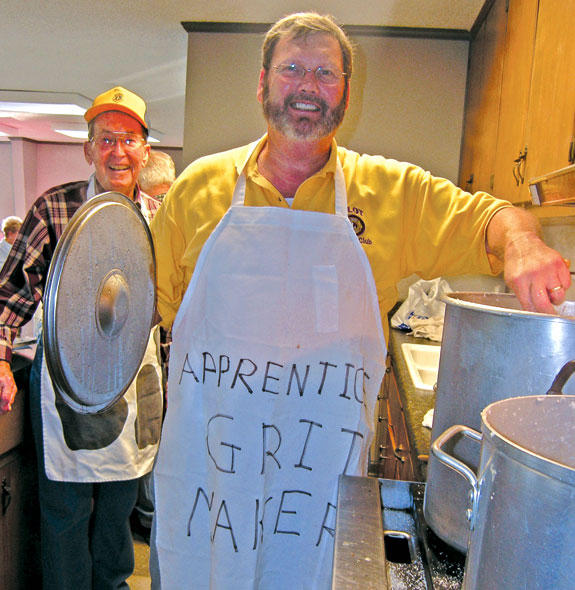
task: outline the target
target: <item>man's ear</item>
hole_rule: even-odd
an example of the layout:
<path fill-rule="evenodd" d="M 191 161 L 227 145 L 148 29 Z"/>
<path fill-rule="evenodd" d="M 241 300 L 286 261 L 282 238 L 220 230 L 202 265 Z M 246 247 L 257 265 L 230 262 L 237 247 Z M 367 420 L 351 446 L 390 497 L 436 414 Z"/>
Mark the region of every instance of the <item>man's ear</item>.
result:
<path fill-rule="evenodd" d="M 90 165 L 92 165 L 93 161 L 92 155 L 91 153 L 92 143 L 88 141 L 84 142 L 83 146 L 84 150 L 84 155 L 86 162 Z"/>
<path fill-rule="evenodd" d="M 148 144 L 146 144 L 145 147 L 145 153 L 142 160 L 142 167 L 145 167 L 147 164 L 149 160 L 151 148 L 152 147 Z"/>
<path fill-rule="evenodd" d="M 347 110 L 349 105 L 350 99 L 350 81 L 346 79 L 347 89 L 347 94 L 346 99 L 345 110 Z"/>
<path fill-rule="evenodd" d="M 259 81 L 257 91 L 257 98 L 258 102 L 263 103 L 263 97 L 264 81 L 266 73 L 265 69 L 263 67 L 260 72 Z"/>

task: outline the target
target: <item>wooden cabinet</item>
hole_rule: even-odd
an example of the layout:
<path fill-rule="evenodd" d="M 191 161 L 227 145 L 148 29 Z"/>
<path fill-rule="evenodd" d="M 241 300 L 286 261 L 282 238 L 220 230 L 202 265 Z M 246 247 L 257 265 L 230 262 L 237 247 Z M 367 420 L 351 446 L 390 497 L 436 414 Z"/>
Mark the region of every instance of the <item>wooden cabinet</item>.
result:
<path fill-rule="evenodd" d="M 0 457 L 0 588 L 7 590 L 16 590 L 24 587 L 21 576 L 26 567 L 25 545 L 22 541 L 22 534 L 26 528 L 24 496 L 25 483 L 24 485 L 22 456 L 18 448 Z"/>
<path fill-rule="evenodd" d="M 498 124 L 497 137 L 491 182 L 486 189 L 494 194 L 515 202 L 530 199 L 524 179 L 528 154 L 526 132 L 529 107 L 529 99 L 537 17 L 538 0 L 523 0 L 519 2 L 513 0 L 508 6 L 505 31 L 504 54 L 499 113 L 496 114 Z"/>
<path fill-rule="evenodd" d="M 475 191 L 479 190 L 490 191 L 495 155 L 504 54 L 506 18 L 506 0 L 495 0 L 485 19 L 479 27 L 470 46 L 465 112 L 465 118 L 460 177 L 460 186 L 466 190 Z"/>
<path fill-rule="evenodd" d="M 486 4 L 487 14 L 474 31 L 470 49 L 466 108 L 459 185 L 468 190 L 483 190 L 517 203 L 531 201 L 528 180 L 570 165 L 575 155 L 575 86 L 572 73 L 575 66 L 575 45 L 572 41 L 572 24 L 575 13 L 575 0 L 495 0 Z"/>
<path fill-rule="evenodd" d="M 575 0 L 539 0 L 539 4 L 529 107 L 529 118 L 527 128 L 527 138 L 528 154 L 526 164 L 526 179 L 532 179 L 575 163 L 575 46 L 573 30 L 575 26 Z"/>
<path fill-rule="evenodd" d="M 391 358 L 388 357 L 386 372 L 378 398 L 376 410 L 376 431 L 374 441 L 371 450 L 371 456 L 369 472 L 373 476 L 391 479 L 396 479 L 412 481 L 416 479 L 406 423 L 402 404 Z"/>

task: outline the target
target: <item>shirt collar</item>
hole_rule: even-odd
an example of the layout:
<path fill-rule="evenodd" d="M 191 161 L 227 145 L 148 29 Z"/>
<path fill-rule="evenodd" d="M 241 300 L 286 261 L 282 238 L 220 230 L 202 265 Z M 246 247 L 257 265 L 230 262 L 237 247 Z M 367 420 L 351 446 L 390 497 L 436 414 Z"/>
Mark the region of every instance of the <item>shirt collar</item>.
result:
<path fill-rule="evenodd" d="M 247 150 L 247 154 L 251 149 L 251 154 L 245 164 L 245 173 L 248 178 L 257 172 L 257 159 L 267 140 L 267 133 L 258 140 L 246 146 Z M 335 174 L 337 158 L 337 143 L 334 137 L 332 141 L 330 156 L 326 164 L 313 176 L 325 176 L 330 173 L 333 175 Z M 247 156 L 245 152 L 242 161 L 236 161 L 236 169 L 239 176 L 242 172 L 242 168 Z"/>
<path fill-rule="evenodd" d="M 87 199 L 90 199 L 97 195 L 107 192 L 101 185 L 98 181 L 94 172 L 90 177 L 88 183 Z M 140 189 L 138 184 L 136 184 L 132 198 L 135 203 L 141 203 L 141 194 Z"/>

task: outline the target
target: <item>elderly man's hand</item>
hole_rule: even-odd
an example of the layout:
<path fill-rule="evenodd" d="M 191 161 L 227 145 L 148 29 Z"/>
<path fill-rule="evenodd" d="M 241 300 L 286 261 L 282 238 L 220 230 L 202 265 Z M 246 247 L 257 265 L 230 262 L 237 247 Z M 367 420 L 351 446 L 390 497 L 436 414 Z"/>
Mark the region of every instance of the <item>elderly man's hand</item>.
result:
<path fill-rule="evenodd" d="M 12 409 L 12 405 L 14 401 L 17 389 L 9 363 L 5 361 L 0 361 L 0 415 L 8 412 Z"/>
<path fill-rule="evenodd" d="M 506 282 L 516 295 L 524 310 L 548 313 L 556 313 L 553 306 L 561 303 L 565 297 L 565 290 L 570 287 L 571 280 L 568 261 L 562 258 L 560 254 L 547 246 L 537 235 L 531 232 L 526 232 L 514 237 L 505 245 L 504 262 L 504 277 Z"/>

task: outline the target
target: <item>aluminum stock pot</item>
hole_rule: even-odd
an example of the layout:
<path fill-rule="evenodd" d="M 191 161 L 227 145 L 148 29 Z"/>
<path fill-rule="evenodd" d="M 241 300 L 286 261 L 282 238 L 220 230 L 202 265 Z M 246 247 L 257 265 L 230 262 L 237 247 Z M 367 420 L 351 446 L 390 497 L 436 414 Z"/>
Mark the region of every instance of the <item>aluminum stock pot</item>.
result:
<path fill-rule="evenodd" d="M 511 294 L 470 292 L 456 292 L 444 296 L 446 308 L 431 442 L 453 425 L 464 425 L 478 431 L 481 425 L 481 413 L 490 403 L 516 396 L 540 395 L 549 389 L 556 375 L 564 364 L 575 358 L 575 322 L 573 308 L 575 303 L 567 302 L 557 316 L 523 311 L 516 297 Z M 424 511 L 426 521 L 437 535 L 449 544 L 463 552 L 467 551 L 469 528 L 466 512 L 468 505 L 468 496 L 472 489 L 469 483 L 431 454 L 428 467 Z M 480 447 L 468 437 L 458 437 L 448 442 L 446 450 L 476 473 L 479 464 Z M 563 393 L 575 394 L 575 380 L 570 380 Z"/>
<path fill-rule="evenodd" d="M 463 585 L 464 590 L 496 588 L 500 590 L 538 590 L 544 588 L 565 590 L 574 588 L 575 554 L 573 543 L 575 536 L 575 395 L 541 395 L 510 398 L 490 404 L 482 413 L 481 433 L 461 425 L 452 426 L 433 443 L 432 452 L 436 458 L 468 481 L 472 490 L 470 506 L 467 510 L 471 528 Z M 480 462 L 477 474 L 464 463 L 445 452 L 444 447 L 459 434 L 469 438 L 480 448 Z"/>

